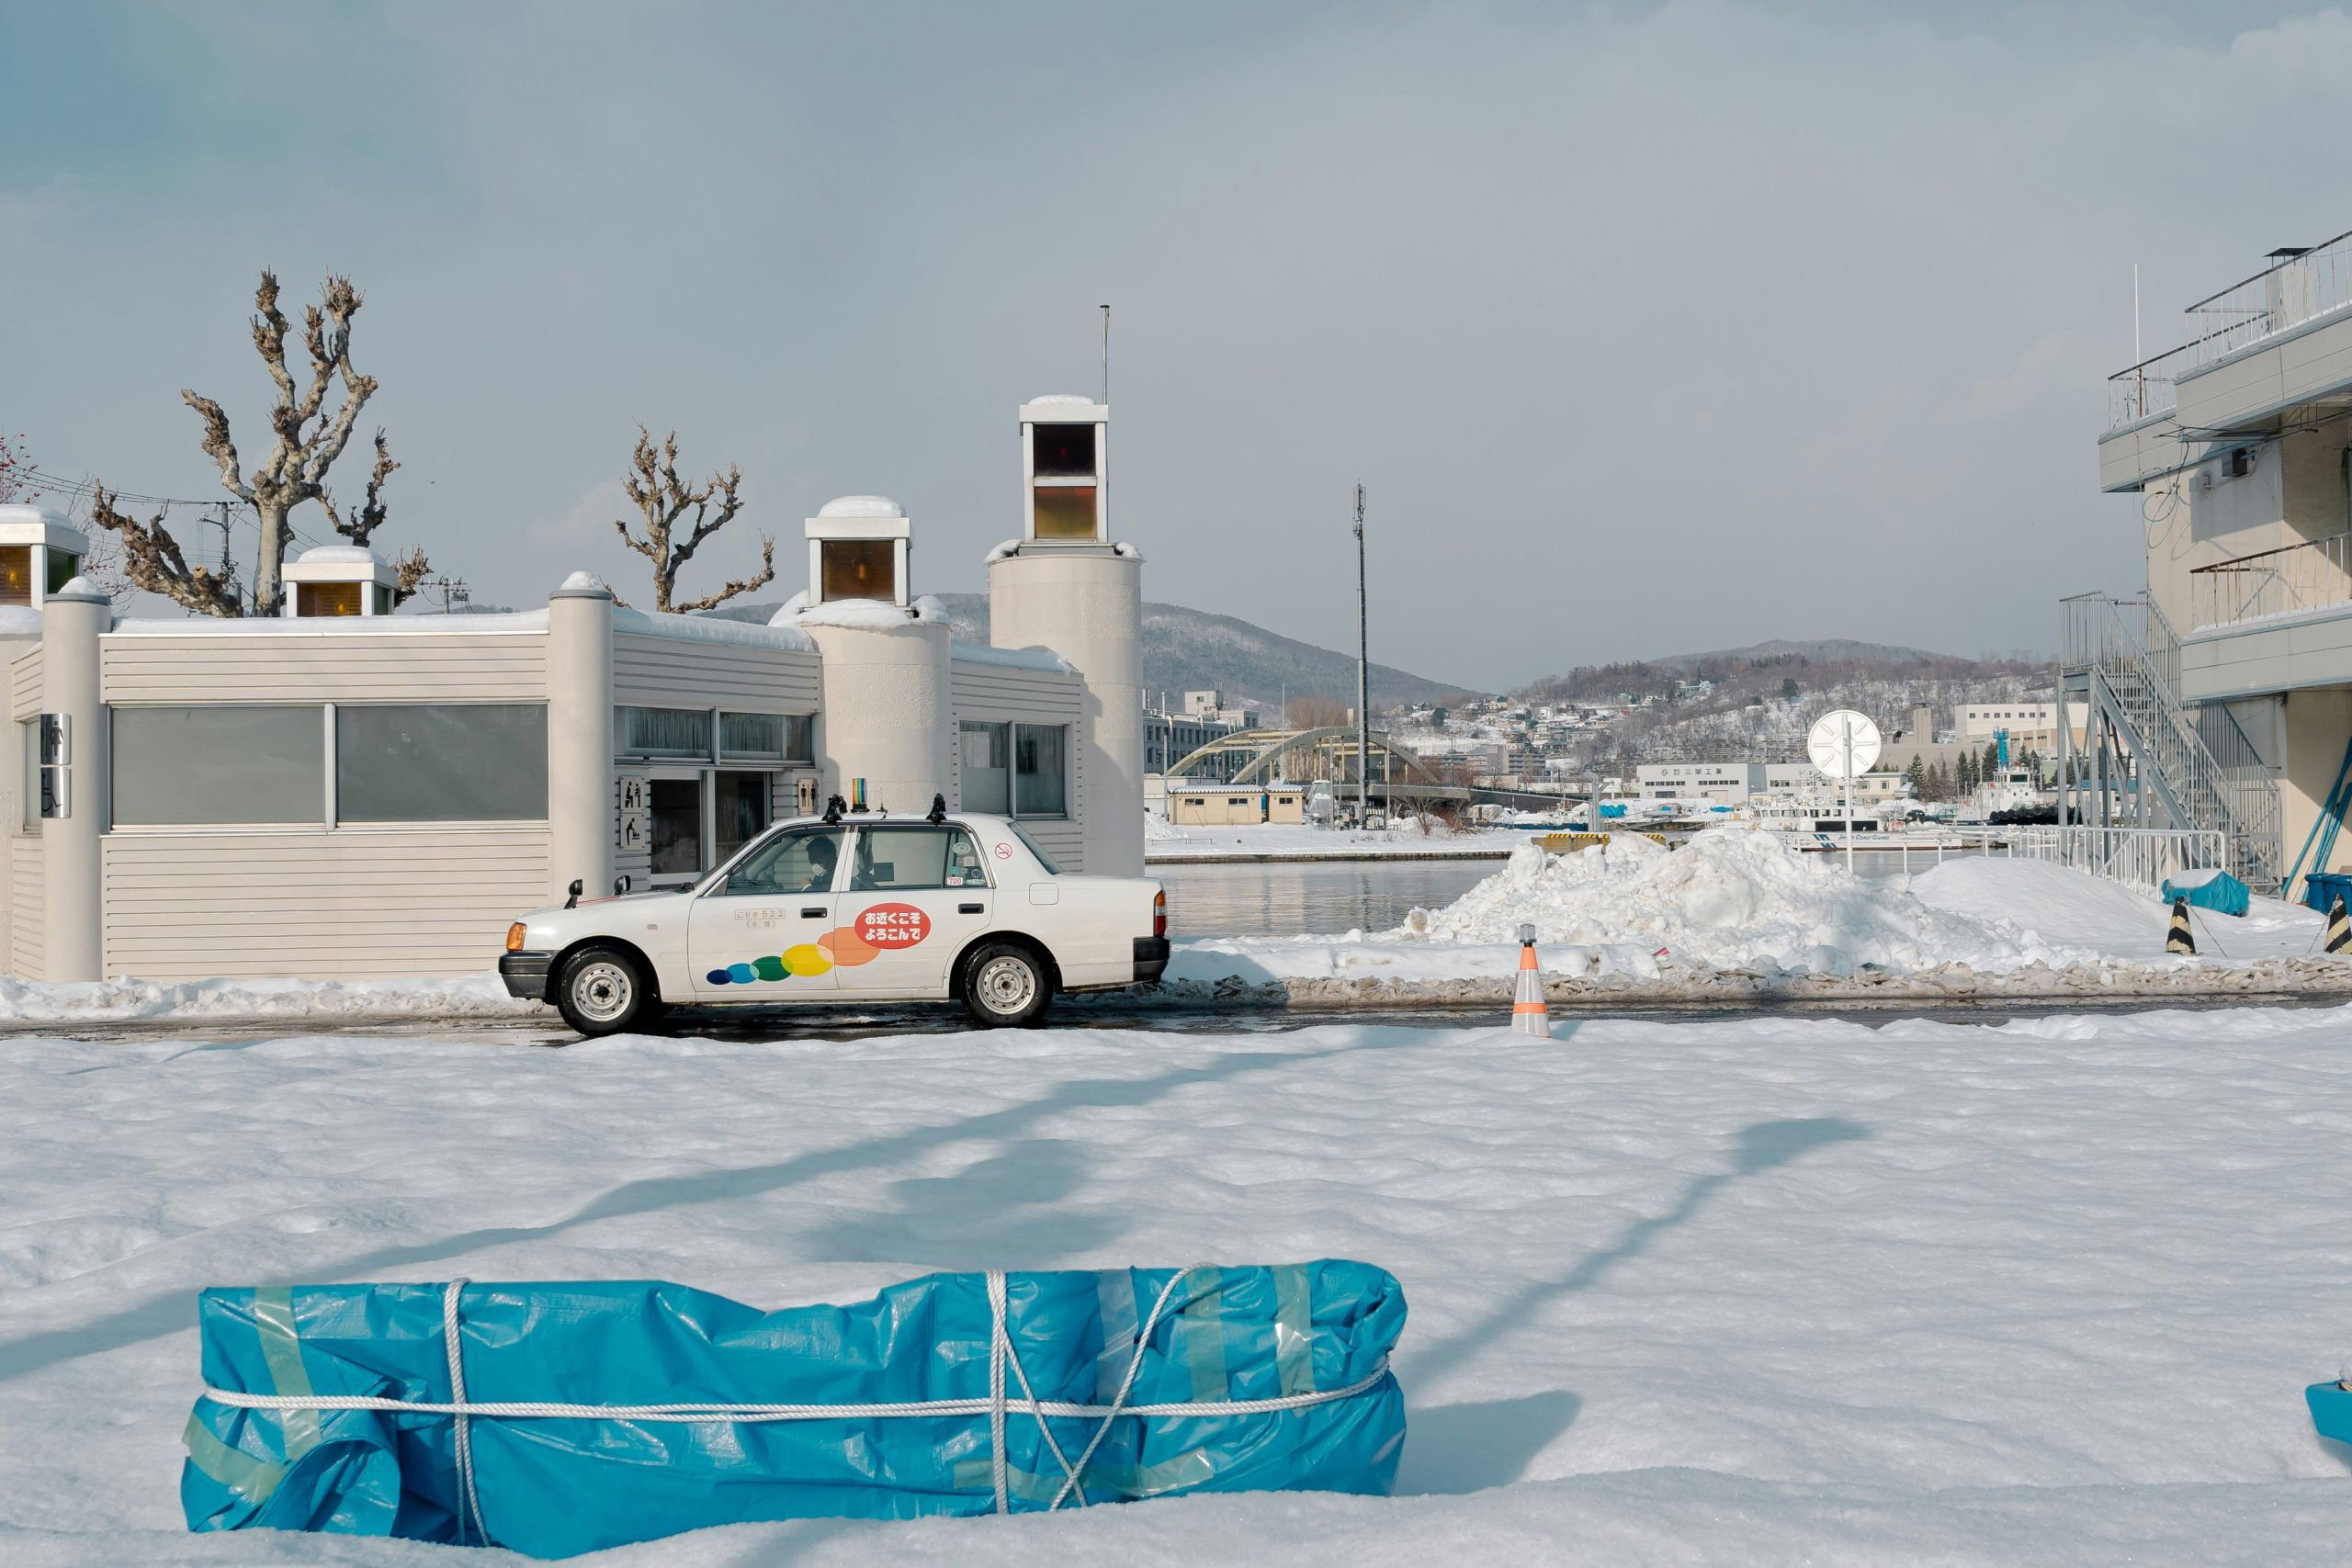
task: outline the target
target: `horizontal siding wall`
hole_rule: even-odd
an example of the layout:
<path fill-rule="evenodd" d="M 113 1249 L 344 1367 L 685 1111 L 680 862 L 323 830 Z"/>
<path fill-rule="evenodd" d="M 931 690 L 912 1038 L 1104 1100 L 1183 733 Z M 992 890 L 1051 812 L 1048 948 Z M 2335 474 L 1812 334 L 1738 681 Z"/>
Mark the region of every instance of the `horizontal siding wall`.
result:
<path fill-rule="evenodd" d="M 320 702 L 545 702 L 547 636 L 539 631 L 503 634 L 339 634 L 311 637 L 266 633 L 177 636 L 115 634 L 101 637 L 102 698 L 111 704 L 281 704 Z"/>
<path fill-rule="evenodd" d="M 43 693 L 43 668 L 41 649 L 37 645 L 10 661 L 10 688 L 12 717 L 17 720 L 34 718 L 40 714 Z"/>
<path fill-rule="evenodd" d="M 820 658 L 814 652 L 668 637 L 622 635 L 615 637 L 614 664 L 615 703 L 625 705 L 739 708 L 742 710 L 802 714 L 817 712 L 820 702 Z"/>
<path fill-rule="evenodd" d="M 11 865 L 11 907 L 7 916 L 10 945 L 10 972 L 24 979 L 44 978 L 45 902 L 42 894 L 43 840 L 36 835 L 11 836 L 8 845 Z"/>
<path fill-rule="evenodd" d="M 548 903 L 549 846 L 547 829 L 537 827 L 499 829 L 109 834 L 104 841 L 105 973 L 167 980 L 223 976 L 347 979 L 470 975 L 494 968 L 508 924 L 520 913 Z"/>
<path fill-rule="evenodd" d="M 1083 686 L 1075 674 L 956 660 L 951 667 L 951 697 L 956 721 L 1022 722 L 1067 725 L 1070 731 L 1069 748 L 1070 817 L 1060 819 L 1023 819 L 1022 828 L 1047 850 L 1065 871 L 1084 871 L 1082 822 L 1086 803 L 1083 735 Z M 960 805 L 960 741 L 950 741 L 951 774 Z"/>

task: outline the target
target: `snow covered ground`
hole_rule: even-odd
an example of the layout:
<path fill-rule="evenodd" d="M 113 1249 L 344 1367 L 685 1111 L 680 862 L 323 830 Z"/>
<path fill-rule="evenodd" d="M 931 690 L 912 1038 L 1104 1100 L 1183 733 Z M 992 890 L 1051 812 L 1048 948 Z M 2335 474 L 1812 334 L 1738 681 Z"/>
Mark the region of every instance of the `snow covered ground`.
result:
<path fill-rule="evenodd" d="M 1498 829 L 1451 833 L 1440 823 L 1425 834 L 1417 828 L 1359 830 L 1279 824 L 1171 827 L 1160 818 L 1149 817 L 1146 845 L 1147 863 L 1158 863 L 1245 858 L 1294 859 L 1375 859 L 1404 855 L 1429 855 L 1500 858 L 1528 840 L 1528 832 Z"/>
<path fill-rule="evenodd" d="M 2340 1195 L 2352 1186 L 2352 1012 L 2245 1010 L 2065 1018 L 1995 1027 L 1779 1019 L 1724 1023 L 1587 1022 L 1541 1043 L 1498 1032 L 1333 1027 L 1281 1034 L 1175 1036 L 1073 1030 L 753 1045 L 631 1038 L 556 1051 L 425 1041 L 0 1044 L 0 1559 L 17 1568 L 154 1563 L 455 1563 L 450 1550 L 301 1537 L 185 1537 L 175 1496 L 181 1427 L 197 1385 L 192 1296 L 201 1284 L 357 1279 L 669 1277 L 764 1303 L 848 1298 L 924 1269 L 1363 1257 L 1397 1273 L 1413 1308 L 1396 1368 L 1412 1411 L 1398 1498 L 1212 1497 L 1006 1521 L 740 1527 L 602 1558 L 635 1565 L 1273 1562 L 1424 1568 L 1434 1562 L 2337 1562 L 2352 1506 L 2352 1454 L 2314 1438 L 2300 1394 L 2352 1348 Z"/>
<path fill-rule="evenodd" d="M 1345 1000 L 1350 987 L 1441 987 L 1506 983 L 1516 963 L 1519 928 L 1532 924 L 1546 976 L 1616 992 L 1729 997 L 1799 985 L 1822 992 L 1908 986 L 1912 994 L 2045 994 L 2352 985 L 2352 964 L 2316 956 L 2324 920 L 2312 910 L 2261 898 L 2243 919 L 2194 911 L 2199 956 L 2166 956 L 2169 908 L 2150 894 L 2057 865 L 2003 857 L 1956 859 L 1906 877 L 1855 878 L 1831 861 L 1797 852 L 1779 835 L 1730 828 L 1700 835 L 1673 852 L 1636 836 L 1567 856 L 1549 856 L 1531 844 L 1446 909 L 1416 912 L 1399 931 L 1334 937 L 1207 939 L 1180 944 L 1167 977 L 1181 992 L 1214 994 L 1219 986 L 1285 988 L 1295 999 Z"/>

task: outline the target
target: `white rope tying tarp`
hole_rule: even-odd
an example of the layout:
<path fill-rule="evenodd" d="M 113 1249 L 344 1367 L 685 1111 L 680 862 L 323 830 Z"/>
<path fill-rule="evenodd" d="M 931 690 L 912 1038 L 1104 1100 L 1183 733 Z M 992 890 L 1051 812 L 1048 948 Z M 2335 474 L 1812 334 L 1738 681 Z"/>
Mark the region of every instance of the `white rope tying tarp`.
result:
<path fill-rule="evenodd" d="M 1080 1478 L 1116 1419 L 1237 1416 L 1296 1410 L 1350 1398 L 1373 1390 L 1388 1373 L 1385 1356 L 1366 1377 L 1341 1388 L 1258 1399 L 1128 1404 L 1154 1330 L 1182 1280 L 1208 1265 L 1194 1265 L 1171 1276 L 1140 1327 L 1125 1374 L 1110 1405 L 1036 1399 L 1007 1331 L 1007 1276 L 999 1269 L 986 1275 L 991 1319 L 989 1394 L 984 1398 L 864 1404 L 601 1404 L 545 1402 L 471 1402 L 466 1396 L 457 1306 L 465 1280 L 448 1281 L 442 1309 L 453 1398 L 440 1403 L 371 1396 L 263 1394 L 206 1387 L 202 1397 L 226 1407 L 260 1411 L 349 1411 L 452 1416 L 455 1455 L 462 1482 L 460 1543 L 469 1528 L 487 1544 L 489 1537 L 475 1482 L 469 1423 L 473 1420 L 574 1419 L 687 1424 L 757 1424 L 809 1420 L 986 1416 L 989 1422 L 995 1511 L 1010 1512 L 1005 1429 L 1008 1414 L 1022 1413 L 1035 1420 L 1046 1447 L 1067 1477 L 1047 1511 L 1075 1495 L 1086 1505 Z M 1048 1419 L 1092 1420 L 1098 1424 L 1092 1438 L 1074 1462 L 1066 1456 L 1047 1424 Z M 1007 1371 L 1020 1385 L 1020 1399 L 1010 1397 Z"/>

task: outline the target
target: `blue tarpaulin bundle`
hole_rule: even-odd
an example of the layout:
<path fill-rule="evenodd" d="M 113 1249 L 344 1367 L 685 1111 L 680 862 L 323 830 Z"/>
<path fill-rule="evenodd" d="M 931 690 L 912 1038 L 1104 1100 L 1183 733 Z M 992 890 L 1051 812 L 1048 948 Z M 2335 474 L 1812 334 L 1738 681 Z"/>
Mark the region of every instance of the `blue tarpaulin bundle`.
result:
<path fill-rule="evenodd" d="M 933 1275 L 894 1286 L 864 1303 L 763 1310 L 666 1282 L 327 1285 L 204 1291 L 198 1307 L 204 1392 L 187 1423 L 181 1499 L 192 1530 L 272 1528 L 502 1546 L 556 1558 L 723 1523 L 822 1517 L 899 1517 L 1035 1510 L 1184 1493 L 1306 1489 L 1386 1495 L 1405 1436 L 1402 1395 L 1386 1365 L 1407 1314 L 1400 1285 L 1384 1270 L 1359 1262 L 1324 1261 L 1295 1266 Z"/>
<path fill-rule="evenodd" d="M 2216 869 L 2179 873 L 2162 884 L 2161 898 L 2167 904 L 2183 897 L 2192 906 L 2233 916 L 2245 916 L 2250 908 L 2250 891 L 2245 883 L 2226 872 Z"/>
<path fill-rule="evenodd" d="M 2309 1385 L 2306 1391 L 2307 1404 L 2319 1436 L 2352 1446 L 2352 1393 L 2339 1381 Z"/>

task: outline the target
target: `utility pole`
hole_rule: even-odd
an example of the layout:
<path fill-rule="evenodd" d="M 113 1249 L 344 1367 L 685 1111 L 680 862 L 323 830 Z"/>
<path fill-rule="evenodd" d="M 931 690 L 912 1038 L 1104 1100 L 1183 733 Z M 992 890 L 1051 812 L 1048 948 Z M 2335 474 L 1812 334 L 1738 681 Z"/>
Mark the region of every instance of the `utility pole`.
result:
<path fill-rule="evenodd" d="M 1357 714 L 1359 791 L 1359 829 L 1368 824 L 1368 648 L 1364 535 L 1365 487 L 1359 482 L 1354 488 L 1354 536 L 1358 547 L 1359 567 L 1359 672 Z"/>

